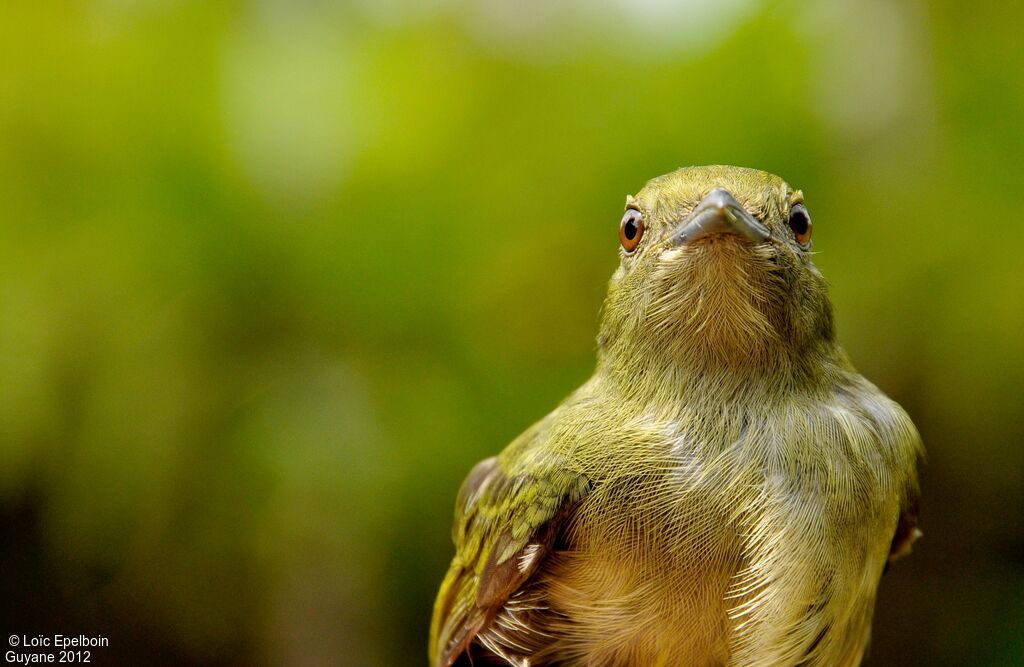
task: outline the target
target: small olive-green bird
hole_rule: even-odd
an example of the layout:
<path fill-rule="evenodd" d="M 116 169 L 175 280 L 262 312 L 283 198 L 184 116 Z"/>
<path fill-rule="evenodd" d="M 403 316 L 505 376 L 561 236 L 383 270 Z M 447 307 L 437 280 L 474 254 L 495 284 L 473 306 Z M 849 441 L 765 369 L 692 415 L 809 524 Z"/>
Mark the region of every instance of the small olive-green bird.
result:
<path fill-rule="evenodd" d="M 589 380 L 498 455 L 473 468 L 458 494 L 453 534 L 457 551 L 435 602 L 429 649 L 432 665 L 700 666 L 857 665 L 866 651 L 878 583 L 888 562 L 908 551 L 919 532 L 916 527 L 917 465 L 924 452 L 917 431 L 903 409 L 855 371 L 835 336 L 826 282 L 812 261 L 811 219 L 802 194 L 774 175 L 751 169 L 715 166 L 684 168 L 652 180 L 635 196 L 628 197 L 620 226 L 621 264 L 611 279 L 600 326 L 597 369 Z"/>

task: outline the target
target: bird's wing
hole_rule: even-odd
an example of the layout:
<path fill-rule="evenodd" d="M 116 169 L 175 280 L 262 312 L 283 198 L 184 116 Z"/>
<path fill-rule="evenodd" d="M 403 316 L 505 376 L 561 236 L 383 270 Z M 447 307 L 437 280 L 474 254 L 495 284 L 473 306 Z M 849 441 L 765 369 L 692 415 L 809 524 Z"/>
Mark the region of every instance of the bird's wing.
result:
<path fill-rule="evenodd" d="M 909 497 L 901 511 L 895 534 L 892 541 L 888 560 L 888 564 L 910 553 L 914 542 L 922 536 L 922 532 L 918 527 L 918 500 L 916 487 L 910 491 Z"/>
<path fill-rule="evenodd" d="M 453 532 L 456 553 L 435 602 L 430 641 L 431 663 L 436 666 L 450 667 L 488 625 L 509 599 L 535 572 L 551 548 L 564 521 L 590 487 L 585 477 L 570 470 L 563 459 L 539 442 L 536 426 L 524 434 L 499 456 L 482 461 L 473 468 L 458 494 Z"/>

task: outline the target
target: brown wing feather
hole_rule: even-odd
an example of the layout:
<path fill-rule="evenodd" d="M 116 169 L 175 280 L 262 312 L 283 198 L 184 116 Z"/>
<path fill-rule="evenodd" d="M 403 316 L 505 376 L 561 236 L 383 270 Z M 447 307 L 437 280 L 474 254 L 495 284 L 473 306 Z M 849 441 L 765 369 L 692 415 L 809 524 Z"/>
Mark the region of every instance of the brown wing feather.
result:
<path fill-rule="evenodd" d="M 529 543 L 504 562 L 498 563 L 495 557 L 500 549 L 492 550 L 492 555 L 478 579 L 475 607 L 474 622 L 466 625 L 466 631 L 441 664 L 452 666 L 460 656 L 468 652 L 475 641 L 482 639 L 482 635 L 490 635 L 492 623 L 505 608 L 506 603 L 518 591 L 526 587 L 549 551 L 556 531 L 550 521 Z M 480 649 L 473 652 L 476 657 L 482 652 L 499 657 L 506 657 L 502 648 L 491 650 Z"/>
<path fill-rule="evenodd" d="M 430 654 L 432 665 L 451 667 L 487 629 L 512 596 L 533 576 L 551 548 L 569 511 L 585 493 L 588 485 L 585 479 L 566 470 L 557 457 L 530 456 L 504 464 L 494 457 L 481 462 L 471 471 L 457 498 L 454 537 L 456 553 L 436 601 L 432 625 Z"/>
<path fill-rule="evenodd" d="M 910 553 L 913 545 L 923 534 L 918 527 L 918 500 L 915 494 L 901 512 L 891 546 L 888 561 L 890 563 Z"/>

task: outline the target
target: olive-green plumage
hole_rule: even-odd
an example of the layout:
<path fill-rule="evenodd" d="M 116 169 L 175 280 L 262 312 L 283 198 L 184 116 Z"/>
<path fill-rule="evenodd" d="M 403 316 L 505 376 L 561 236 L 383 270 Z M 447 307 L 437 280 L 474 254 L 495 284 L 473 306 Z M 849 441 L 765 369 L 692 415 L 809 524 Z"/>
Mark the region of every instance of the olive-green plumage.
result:
<path fill-rule="evenodd" d="M 457 551 L 436 601 L 430 640 L 431 664 L 568 665 L 857 665 L 868 642 L 877 584 L 888 561 L 906 551 L 916 535 L 917 462 L 923 453 L 918 434 L 904 411 L 854 370 L 835 338 L 827 286 L 809 256 L 809 222 L 801 195 L 773 174 L 732 167 L 693 167 L 654 179 L 627 202 L 621 265 L 611 279 L 600 328 L 598 366 L 589 381 L 495 457 L 477 464 L 459 492 L 453 534 Z"/>

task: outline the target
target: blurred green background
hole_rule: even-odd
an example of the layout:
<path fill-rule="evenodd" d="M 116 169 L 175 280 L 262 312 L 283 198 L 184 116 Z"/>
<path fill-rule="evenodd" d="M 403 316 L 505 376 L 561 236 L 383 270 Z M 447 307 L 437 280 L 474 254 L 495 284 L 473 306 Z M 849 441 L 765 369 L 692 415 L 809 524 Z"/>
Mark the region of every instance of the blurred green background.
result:
<path fill-rule="evenodd" d="M 456 487 L 474 462 L 495 452 L 584 380 L 593 367 L 598 308 L 617 259 L 617 226 L 625 196 L 654 176 L 687 164 L 729 163 L 769 169 L 805 191 L 816 225 L 817 262 L 831 283 L 841 336 L 860 370 L 906 407 L 921 429 L 931 458 L 924 472 L 923 541 L 883 582 L 870 665 L 1024 665 L 1024 261 L 1024 52 L 1019 47 L 1022 4 L 853 0 L 807 5 L 752 0 L 442 1 L 97 2 L 0 2 L 0 596 L 4 634 L 103 633 L 112 645 L 93 656 L 98 664 L 423 665 L 430 605 L 450 555 L 449 526 Z"/>

